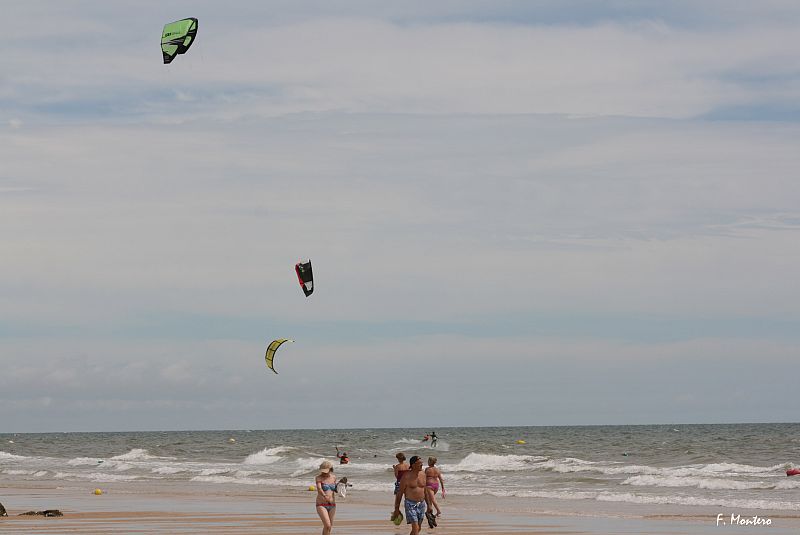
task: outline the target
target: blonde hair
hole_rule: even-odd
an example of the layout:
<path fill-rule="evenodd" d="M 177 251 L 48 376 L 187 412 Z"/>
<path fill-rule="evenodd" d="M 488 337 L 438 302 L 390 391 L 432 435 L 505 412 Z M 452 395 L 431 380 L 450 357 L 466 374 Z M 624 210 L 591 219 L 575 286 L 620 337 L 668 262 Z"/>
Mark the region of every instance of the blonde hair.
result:
<path fill-rule="evenodd" d="M 403 452 L 399 452 L 395 455 L 399 462 L 400 461 L 402 462 L 406 460 L 405 454 Z"/>
<path fill-rule="evenodd" d="M 330 461 L 326 460 L 319 465 L 320 476 L 321 475 L 326 475 L 333 471 L 333 465 Z"/>
<path fill-rule="evenodd" d="M 432 456 L 428 458 L 428 463 L 430 466 L 434 466 L 436 464 L 437 460 L 437 458 Z"/>

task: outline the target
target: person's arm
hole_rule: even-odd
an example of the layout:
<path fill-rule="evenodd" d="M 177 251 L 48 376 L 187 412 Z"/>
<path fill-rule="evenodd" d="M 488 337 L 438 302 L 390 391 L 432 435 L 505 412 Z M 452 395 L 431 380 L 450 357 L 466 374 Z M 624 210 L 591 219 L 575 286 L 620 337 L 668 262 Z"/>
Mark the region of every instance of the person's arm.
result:
<path fill-rule="evenodd" d="M 322 488 L 321 478 L 317 477 L 315 480 L 316 488 L 318 496 L 319 499 L 320 497 L 323 501 L 327 500 L 323 491 Z"/>
<path fill-rule="evenodd" d="M 446 494 L 444 482 L 441 471 L 439 471 L 438 476 L 438 478 L 440 485 L 442 493 L 442 497 L 445 498 Z"/>
<path fill-rule="evenodd" d="M 406 474 L 401 478 L 399 489 L 395 496 L 395 501 L 393 515 L 393 519 L 399 512 L 400 502 L 405 493 L 406 487 L 407 486 L 406 481 Z"/>

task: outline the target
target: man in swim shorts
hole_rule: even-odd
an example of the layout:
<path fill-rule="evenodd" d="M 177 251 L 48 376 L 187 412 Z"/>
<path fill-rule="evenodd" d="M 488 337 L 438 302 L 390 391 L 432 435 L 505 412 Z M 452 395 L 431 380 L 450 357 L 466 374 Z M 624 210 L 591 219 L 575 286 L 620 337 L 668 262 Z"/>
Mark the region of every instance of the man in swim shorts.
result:
<path fill-rule="evenodd" d="M 400 513 L 399 509 L 401 497 L 405 497 L 405 513 L 407 523 L 412 525 L 410 535 L 418 535 L 427 509 L 425 498 L 425 491 L 426 479 L 423 470 L 423 462 L 421 458 L 415 455 L 409 461 L 411 469 L 404 473 L 400 481 L 400 486 L 395 498 L 393 517 Z"/>

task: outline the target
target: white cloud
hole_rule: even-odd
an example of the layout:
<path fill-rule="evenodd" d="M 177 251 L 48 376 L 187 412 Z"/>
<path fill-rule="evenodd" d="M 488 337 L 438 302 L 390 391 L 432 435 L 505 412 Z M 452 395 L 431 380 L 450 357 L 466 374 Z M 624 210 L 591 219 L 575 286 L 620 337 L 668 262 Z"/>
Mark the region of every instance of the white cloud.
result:
<path fill-rule="evenodd" d="M 232 15 L 200 2 L 201 35 L 191 52 L 164 67 L 151 34 L 152 16 L 137 15 L 120 28 L 116 4 L 88 10 L 56 8 L 56 19 L 42 19 L 32 44 L 14 29 L 38 10 L 25 4 L 0 22 L 0 109 L 9 127 L 0 131 L 0 350 L 4 359 L 0 388 L 18 422 L 41 411 L 46 397 L 67 423 L 93 413 L 104 426 L 120 427 L 112 412 L 124 411 L 144 428 L 174 409 L 184 428 L 194 422 L 213 427 L 205 412 L 241 408 L 254 422 L 265 401 L 292 404 L 299 425 L 317 425 L 316 411 L 294 397 L 319 387 L 319 371 L 335 368 L 365 403 L 385 394 L 385 377 L 404 373 L 406 362 L 434 366 L 451 382 L 489 387 L 486 393 L 527 408 L 528 385 L 517 384 L 544 366 L 558 379 L 580 369 L 572 403 L 554 414 L 592 409 L 582 385 L 624 415 L 626 403 L 650 402 L 624 387 L 682 363 L 710 370 L 729 354 L 747 371 L 755 354 L 777 365 L 788 362 L 796 335 L 798 202 L 797 122 L 714 122 L 691 118 L 730 107 L 796 103 L 795 27 L 770 16 L 749 12 L 725 16 L 730 24 L 678 25 L 675 17 L 608 18 L 570 23 L 512 19 L 505 11 L 486 22 L 475 16 L 449 17 L 445 8 L 410 22 L 406 6 L 359 18 L 352 5 L 343 18 L 298 12 L 261 20 L 256 4 L 242 4 L 249 21 L 230 40 Z M 694 382 L 657 389 L 668 414 L 684 414 L 688 405 L 715 407 L 725 394 Z M 299 340 L 281 363 L 279 382 L 263 369 L 264 343 L 284 334 Z M 303 299 L 291 269 L 300 256 L 314 260 L 318 291 Z M 603 363 L 619 367 L 601 386 L 591 376 Z M 390 400 L 373 405 L 375 423 L 393 411 Z M 542 382 L 543 403 L 559 381 Z M 489 354 L 498 371 L 478 365 Z M 104 44 L 113 28 L 115 47 Z"/>

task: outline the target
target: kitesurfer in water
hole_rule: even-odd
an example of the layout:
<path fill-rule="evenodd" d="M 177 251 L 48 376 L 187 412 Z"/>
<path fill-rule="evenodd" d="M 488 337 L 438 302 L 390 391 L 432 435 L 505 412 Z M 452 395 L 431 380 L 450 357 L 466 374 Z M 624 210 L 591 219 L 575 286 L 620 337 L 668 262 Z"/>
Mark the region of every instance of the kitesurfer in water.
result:
<path fill-rule="evenodd" d="M 432 431 L 430 435 L 431 441 L 431 447 L 435 447 L 437 446 L 438 438 L 435 431 Z"/>
<path fill-rule="evenodd" d="M 421 523 L 425 515 L 427 508 L 425 500 L 425 475 L 422 470 L 423 462 L 421 458 L 415 455 L 410 458 L 410 470 L 404 473 L 400 481 L 399 489 L 395 496 L 394 509 L 392 516 L 393 519 L 400 514 L 400 503 L 401 499 L 405 498 L 405 514 L 406 522 L 411 525 L 411 530 L 410 535 L 417 535 L 420 533 Z"/>
<path fill-rule="evenodd" d="M 337 445 L 336 450 L 336 455 L 339 460 L 340 464 L 348 464 L 349 462 L 349 458 L 347 453 L 345 452 L 340 452 Z"/>
<path fill-rule="evenodd" d="M 396 459 L 399 460 L 397 464 L 393 465 L 394 474 L 396 479 L 394 486 L 394 494 L 398 494 L 401 479 L 404 474 L 409 471 L 411 467 L 407 461 L 406 463 L 406 458 L 404 452 L 398 452 L 396 455 Z"/>
<path fill-rule="evenodd" d="M 333 473 L 333 466 L 330 461 L 324 460 L 319 467 L 319 474 L 315 477 L 316 492 L 316 510 L 323 524 L 322 535 L 330 535 L 332 532 L 332 527 L 336 510 L 335 496 L 336 488 L 336 479 Z"/>
<path fill-rule="evenodd" d="M 445 496 L 445 488 L 441 472 L 439 468 L 435 466 L 437 462 L 437 457 L 428 457 L 428 466 L 425 470 L 426 480 L 426 485 L 425 492 L 428 509 L 426 516 L 431 527 L 435 527 L 436 523 L 435 518 L 432 518 L 434 508 L 436 510 L 435 517 L 441 516 L 441 510 L 436 500 L 436 494 L 441 487 L 443 499 Z"/>

